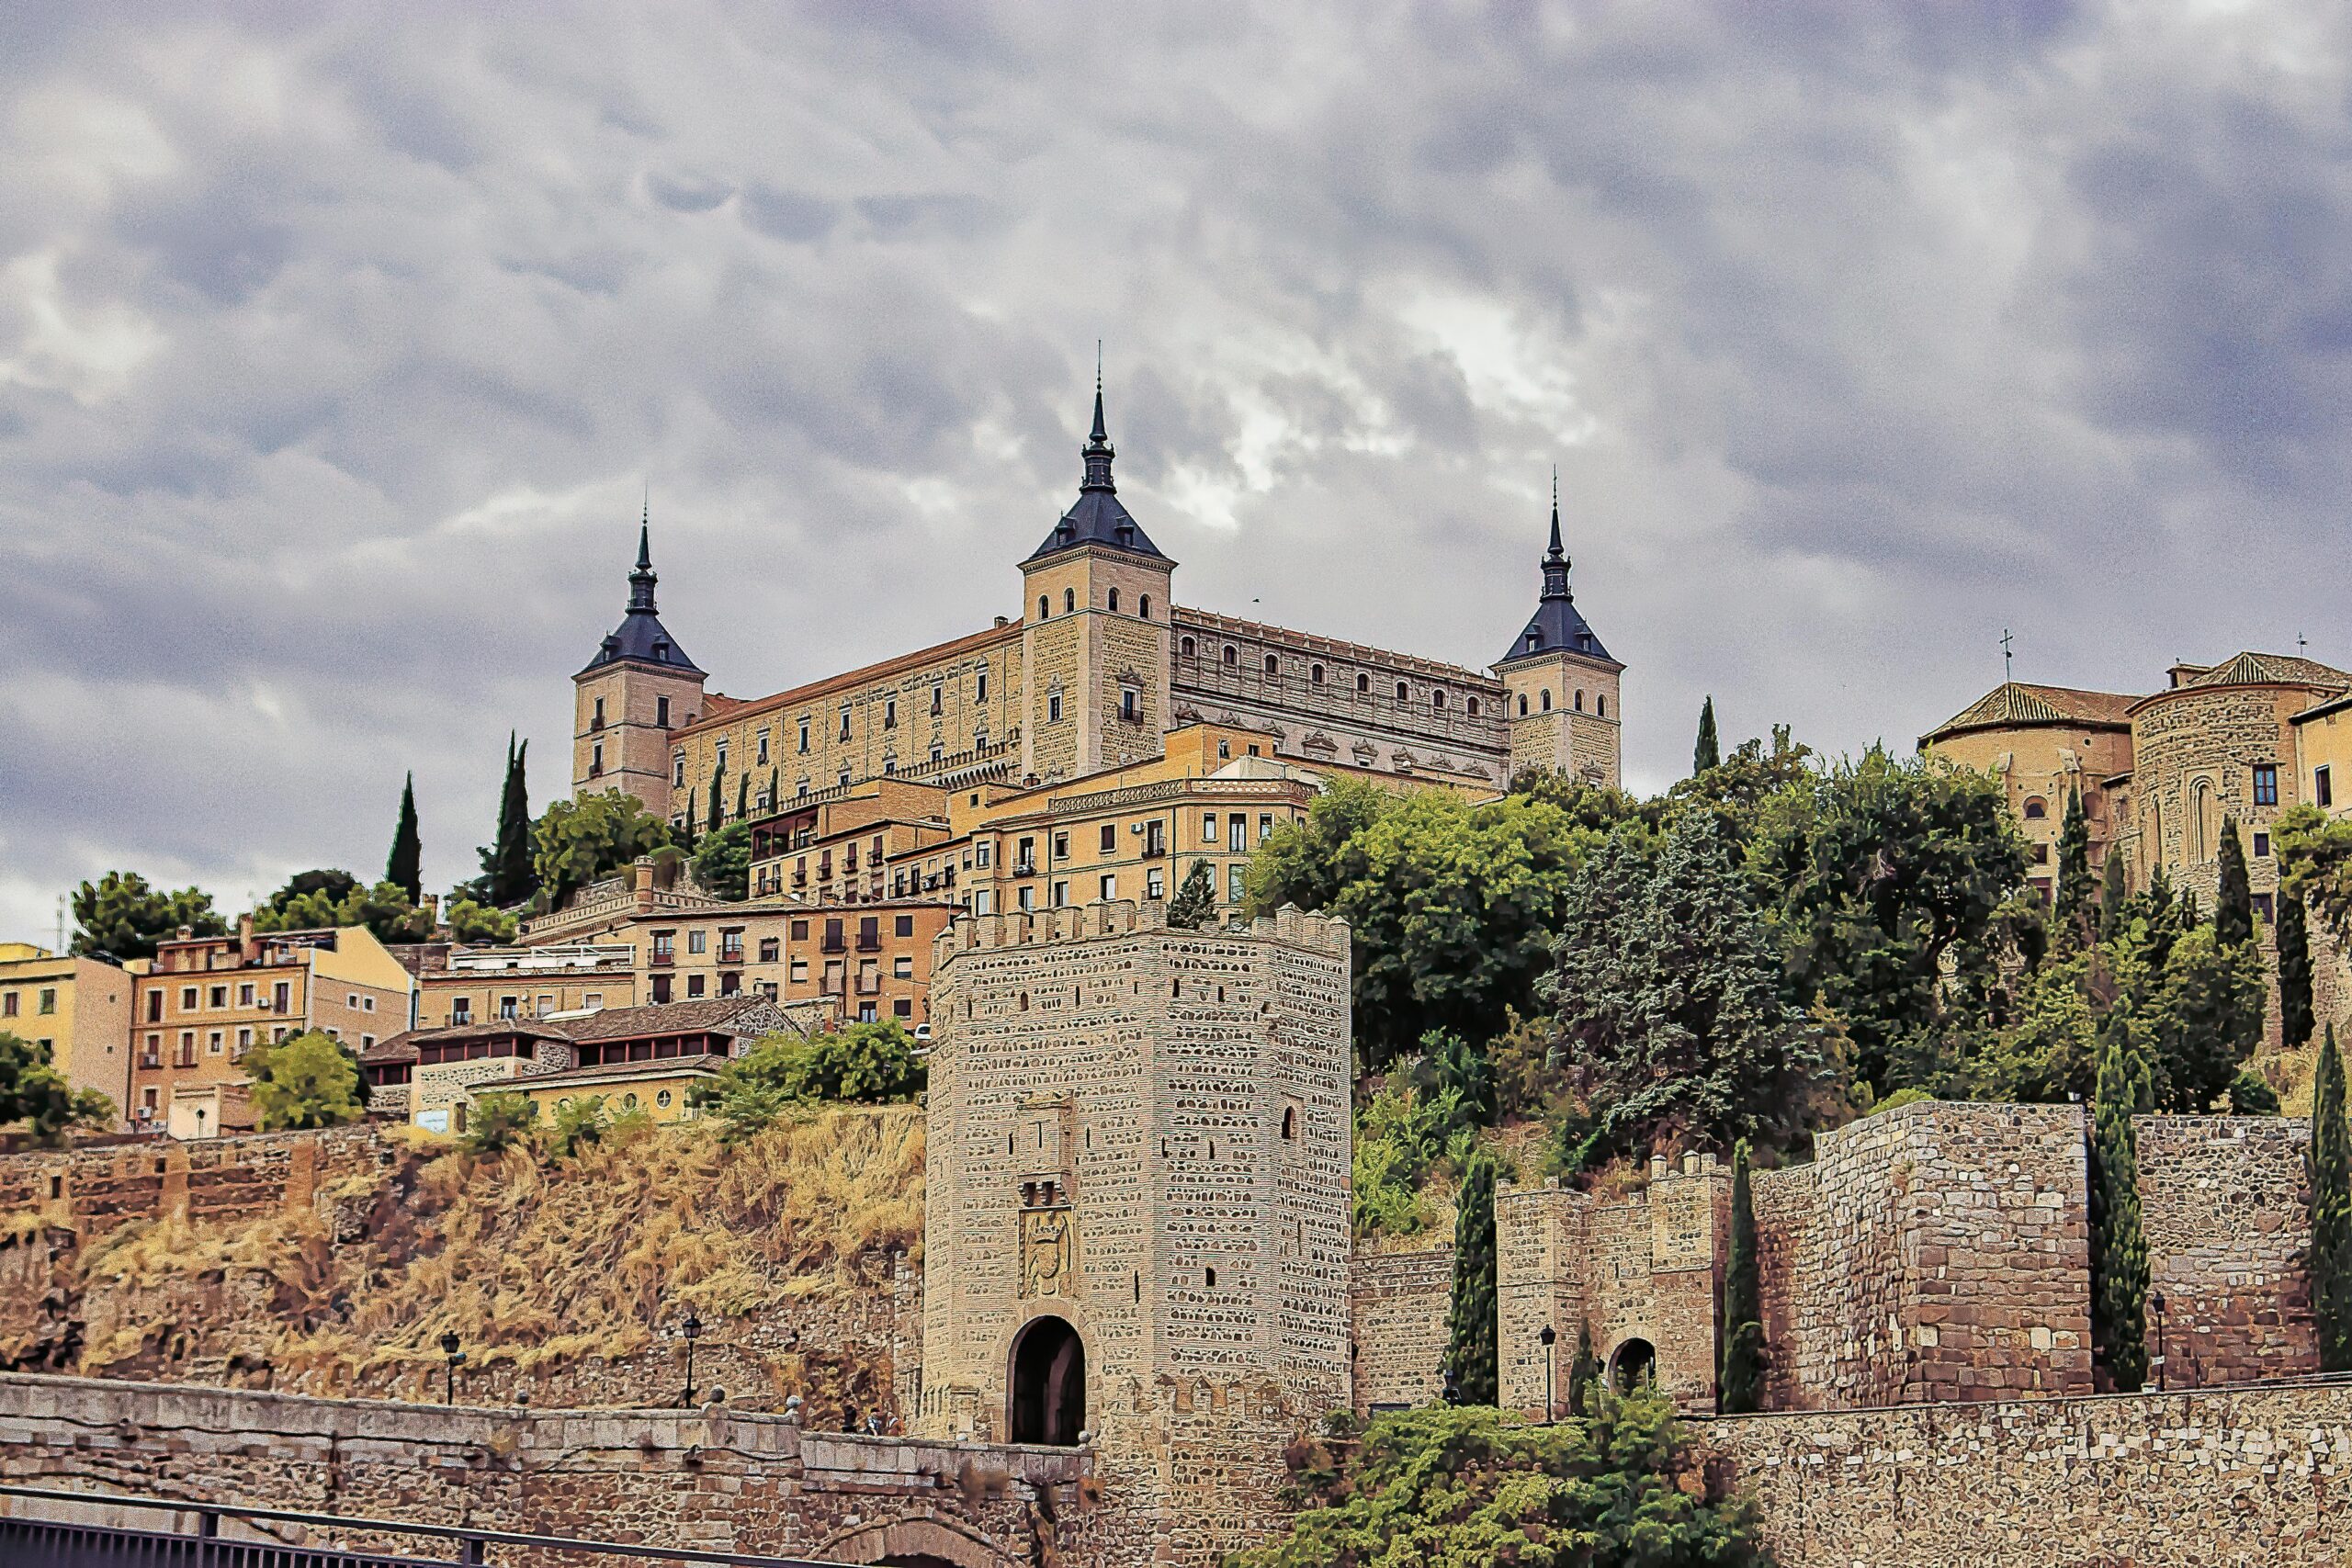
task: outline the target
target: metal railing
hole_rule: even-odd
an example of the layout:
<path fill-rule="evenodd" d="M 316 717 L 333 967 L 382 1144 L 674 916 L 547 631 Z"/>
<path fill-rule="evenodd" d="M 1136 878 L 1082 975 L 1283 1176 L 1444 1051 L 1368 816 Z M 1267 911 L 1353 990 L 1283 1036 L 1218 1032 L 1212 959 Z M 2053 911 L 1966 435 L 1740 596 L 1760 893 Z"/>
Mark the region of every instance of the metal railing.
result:
<path fill-rule="evenodd" d="M 169 1516 L 159 1529 L 142 1529 L 28 1516 L 19 1510 L 0 1516 L 0 1561 L 14 1568 L 458 1568 L 501 1561 L 542 1563 L 554 1552 L 561 1562 L 605 1557 L 734 1568 L 854 1568 L 836 1561 L 730 1552 L 313 1513 L 202 1501 L 0 1484 L 0 1496 L 56 1506 L 145 1510 Z M 455 1556 L 431 1557 L 306 1544 L 313 1535 L 342 1541 L 353 1537 L 420 1538 L 448 1544 Z M 274 1536 L 228 1537 L 220 1532 L 227 1521 L 297 1526 L 295 1541 Z M 180 1516 L 193 1516 L 193 1529 L 177 1528 Z M 525 1550 L 492 1557 L 492 1546 Z"/>

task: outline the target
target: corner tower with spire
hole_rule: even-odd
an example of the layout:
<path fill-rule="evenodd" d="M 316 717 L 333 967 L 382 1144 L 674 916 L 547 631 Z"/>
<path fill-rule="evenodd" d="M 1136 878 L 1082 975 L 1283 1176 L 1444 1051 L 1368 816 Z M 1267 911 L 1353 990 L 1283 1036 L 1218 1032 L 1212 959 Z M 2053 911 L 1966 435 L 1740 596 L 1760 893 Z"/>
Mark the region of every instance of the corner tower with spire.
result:
<path fill-rule="evenodd" d="M 1612 659 L 1575 604 L 1570 583 L 1570 558 L 1564 550 L 1555 469 L 1548 548 L 1542 560 L 1542 591 L 1533 617 L 1492 668 L 1507 687 L 1512 773 L 1532 768 L 1555 771 L 1587 784 L 1620 788 L 1622 778 L 1620 680 L 1624 666 Z"/>
<path fill-rule="evenodd" d="M 670 817 L 673 777 L 671 732 L 693 722 L 701 713 L 706 678 L 660 621 L 654 598 L 658 579 L 650 556 L 650 503 L 641 515 L 639 546 L 623 622 L 603 639 L 594 658 L 575 676 L 574 796 L 621 789 L 639 797 L 656 815 Z"/>
<path fill-rule="evenodd" d="M 1170 725 L 1170 605 L 1173 561 L 1163 555 L 1116 496 L 1099 361 L 1092 428 L 1081 450 L 1083 468 L 1080 496 L 1021 567 L 1023 579 L 1022 774 L 1044 782 L 1073 777 L 1161 755 L 1163 730 Z"/>

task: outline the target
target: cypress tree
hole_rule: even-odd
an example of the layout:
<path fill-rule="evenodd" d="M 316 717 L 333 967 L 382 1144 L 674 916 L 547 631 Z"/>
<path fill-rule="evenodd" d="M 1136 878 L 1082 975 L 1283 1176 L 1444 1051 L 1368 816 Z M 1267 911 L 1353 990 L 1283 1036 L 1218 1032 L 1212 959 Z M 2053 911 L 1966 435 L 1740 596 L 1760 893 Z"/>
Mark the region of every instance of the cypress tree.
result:
<path fill-rule="evenodd" d="M 779 810 L 781 806 L 780 784 L 780 768 L 772 768 L 770 784 L 767 798 L 767 808 L 771 811 Z"/>
<path fill-rule="evenodd" d="M 2111 936 L 2120 929 L 2123 908 L 2129 897 L 2124 857 L 2111 846 L 2103 865 L 2100 898 L 2099 919 L 2101 936 Z"/>
<path fill-rule="evenodd" d="M 2233 817 L 2223 816 L 2218 850 L 2217 889 L 2214 920 L 2217 940 L 2222 946 L 2234 946 L 2254 940 L 2254 914 L 2247 869 L 2237 824 Z"/>
<path fill-rule="evenodd" d="M 2086 818 L 2079 788 L 2071 792 L 2058 842 L 2058 859 L 2054 894 L 2054 913 L 2061 943 L 2071 949 L 2086 944 L 2096 931 L 2096 913 L 2092 905 L 2095 885 L 2088 867 L 2089 842 Z"/>
<path fill-rule="evenodd" d="M 2310 954 L 2306 908 L 2301 897 L 2281 892 L 2278 906 L 2277 936 L 2282 1045 L 2291 1050 L 2310 1040 L 2314 1025 L 2312 958 Z"/>
<path fill-rule="evenodd" d="M 748 771 L 739 775 L 739 784 L 736 806 L 736 817 L 739 821 L 747 819 L 750 814 L 750 776 Z"/>
<path fill-rule="evenodd" d="M 509 908 L 527 900 L 537 886 L 537 877 L 533 856 L 526 777 L 527 740 L 517 744 L 511 731 L 507 770 L 502 795 L 496 838 L 488 867 L 490 902 L 495 907 Z"/>
<path fill-rule="evenodd" d="M 1199 929 L 1211 923 L 1216 918 L 1216 898 L 1213 872 L 1209 861 L 1196 858 L 1167 911 L 1167 925 L 1176 929 Z"/>
<path fill-rule="evenodd" d="M 1718 1409 L 1724 1414 L 1747 1414 L 1760 1408 L 1764 1365 L 1763 1332 L 1760 1322 L 1760 1280 L 1757 1232 L 1751 1189 L 1749 1145 L 1744 1138 L 1734 1148 L 1729 1246 L 1724 1285 L 1723 1320 L 1725 1329 L 1719 1376 Z"/>
<path fill-rule="evenodd" d="M 2146 1376 L 2145 1309 L 2149 1280 L 2149 1261 L 2137 1189 L 2136 1134 L 2132 1119 L 2154 1096 L 2149 1072 L 2132 1041 L 2122 1010 L 2118 1009 L 2102 1026 L 2100 1056 L 2094 1103 L 2092 1142 L 2093 1222 L 2091 1238 L 2093 1344 L 2115 1390 L 2136 1393 Z"/>
<path fill-rule="evenodd" d="M 1694 749 L 1693 774 L 1702 773 L 1719 765 L 1721 759 L 1717 726 L 1710 694 L 1703 701 Z"/>
<path fill-rule="evenodd" d="M 723 778 L 723 761 L 715 764 L 711 783 L 711 794 L 708 799 L 708 818 L 706 825 L 708 831 L 717 832 L 724 823 Z"/>
<path fill-rule="evenodd" d="M 2312 1239 L 2308 1268 L 2321 1368 L 2327 1372 L 2352 1371 L 2352 1132 L 2347 1132 L 2345 1105 L 2346 1079 L 2333 1022 L 2326 1029 L 2315 1075 L 2312 1127 L 2307 1168 L 2312 1195 Z"/>
<path fill-rule="evenodd" d="M 1576 1352 L 1568 1373 L 1567 1404 L 1572 1415 L 1583 1415 L 1588 1392 L 1600 1378 L 1600 1367 L 1595 1354 L 1589 1321 L 1579 1323 Z"/>
<path fill-rule="evenodd" d="M 1458 1404 L 1491 1406 L 1498 1403 L 1498 1341 L 1497 1269 L 1494 1204 L 1496 1176 L 1494 1163 L 1482 1152 L 1472 1155 L 1459 1198 L 1446 1365 L 1453 1382 Z"/>
<path fill-rule="evenodd" d="M 405 779 L 395 833 L 387 864 L 385 879 L 401 886 L 412 906 L 422 903 L 421 843 L 417 814 L 413 796 L 413 772 Z"/>
<path fill-rule="evenodd" d="M 683 852 L 692 855 L 695 841 L 696 803 L 695 790 L 690 788 L 681 830 L 677 839 L 677 844 Z"/>

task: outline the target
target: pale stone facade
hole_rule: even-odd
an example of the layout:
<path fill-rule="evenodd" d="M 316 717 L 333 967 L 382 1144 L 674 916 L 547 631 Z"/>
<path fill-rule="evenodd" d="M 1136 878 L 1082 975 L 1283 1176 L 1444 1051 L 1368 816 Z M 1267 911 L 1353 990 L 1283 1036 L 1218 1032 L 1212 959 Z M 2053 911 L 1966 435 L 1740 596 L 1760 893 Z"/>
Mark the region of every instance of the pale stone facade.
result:
<path fill-rule="evenodd" d="M 923 1436 L 1069 1442 L 1089 1434 L 1110 1487 L 1154 1520 L 1151 1540 L 1184 1562 L 1242 1545 L 1269 1524 L 1282 1448 L 1324 1413 L 1348 1404 L 1351 1049 L 1346 926 L 1289 910 L 1243 931 L 1170 930 L 1158 907 L 1113 904 L 962 921 L 943 937 L 936 966 L 927 1168 L 924 1370 L 915 1429 Z"/>

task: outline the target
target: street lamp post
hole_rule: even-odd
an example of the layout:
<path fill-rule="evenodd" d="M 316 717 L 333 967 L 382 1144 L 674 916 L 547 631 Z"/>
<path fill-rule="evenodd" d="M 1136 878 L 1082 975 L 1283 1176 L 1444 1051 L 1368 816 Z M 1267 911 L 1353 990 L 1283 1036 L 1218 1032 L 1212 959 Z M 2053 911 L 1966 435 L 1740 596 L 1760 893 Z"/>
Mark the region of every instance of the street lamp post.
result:
<path fill-rule="evenodd" d="M 2168 1371 L 2165 1347 L 2165 1317 L 2166 1303 L 2164 1293 L 2160 1291 L 2152 1293 L 2149 1303 L 2155 1315 L 2157 1343 L 2154 1362 L 2158 1377 L 2160 1393 L 2166 1391 Z"/>
<path fill-rule="evenodd" d="M 467 1358 L 460 1348 L 460 1340 L 455 1331 L 451 1330 L 442 1336 L 439 1342 L 446 1359 L 445 1404 L 454 1404 L 454 1381 L 457 1369 Z"/>
<path fill-rule="evenodd" d="M 694 1355 L 695 1343 L 701 1333 L 704 1325 L 696 1314 L 691 1308 L 679 1327 L 685 1343 L 685 1406 L 691 1409 L 695 1404 Z"/>
<path fill-rule="evenodd" d="M 1548 1324 L 1540 1331 L 1539 1339 L 1543 1348 L 1546 1387 L 1545 1424 L 1550 1424 L 1555 1419 L 1554 1349 L 1557 1337 L 1555 1328 Z"/>

